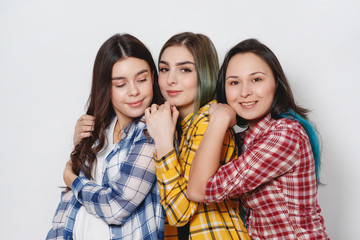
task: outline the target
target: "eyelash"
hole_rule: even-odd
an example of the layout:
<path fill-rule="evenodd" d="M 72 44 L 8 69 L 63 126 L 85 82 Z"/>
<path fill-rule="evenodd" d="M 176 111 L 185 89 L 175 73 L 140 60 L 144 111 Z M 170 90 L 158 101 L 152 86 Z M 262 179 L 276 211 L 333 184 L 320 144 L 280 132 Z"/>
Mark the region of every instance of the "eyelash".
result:
<path fill-rule="evenodd" d="M 125 83 L 121 84 L 116 85 L 117 88 L 121 88 L 125 86 Z"/>
<path fill-rule="evenodd" d="M 261 81 L 262 79 L 258 77 L 254 78 L 250 81 L 255 83 Z M 237 81 L 232 81 L 228 84 L 231 85 L 237 85 L 240 83 Z"/>
<path fill-rule="evenodd" d="M 180 70 L 183 72 L 191 72 L 193 71 L 188 68 L 184 68 Z"/>
<path fill-rule="evenodd" d="M 121 84 L 116 85 L 117 88 L 121 88 L 125 86 L 127 84 L 125 83 Z M 142 79 L 136 81 L 141 83 L 144 82 L 148 80 L 147 78 L 144 78 Z"/>
<path fill-rule="evenodd" d="M 163 72 L 164 73 L 169 71 L 169 68 L 165 67 L 161 67 L 160 69 L 159 67 L 159 72 Z M 182 72 L 186 72 L 187 73 L 188 72 L 192 72 L 192 70 L 188 68 L 183 68 L 179 70 Z"/>
<path fill-rule="evenodd" d="M 169 71 L 169 69 L 165 67 L 161 67 L 159 70 L 159 72 L 165 72 Z"/>

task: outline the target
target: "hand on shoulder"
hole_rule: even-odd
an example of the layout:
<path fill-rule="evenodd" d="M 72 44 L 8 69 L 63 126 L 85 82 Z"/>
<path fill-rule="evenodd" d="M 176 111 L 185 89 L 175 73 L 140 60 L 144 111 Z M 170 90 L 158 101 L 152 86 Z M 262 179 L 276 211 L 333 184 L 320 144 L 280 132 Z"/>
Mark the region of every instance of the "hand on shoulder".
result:
<path fill-rule="evenodd" d="M 228 104 L 216 103 L 212 103 L 209 109 L 210 117 L 211 115 L 210 122 L 211 123 L 215 123 L 221 125 L 221 126 L 226 125 L 227 128 L 232 127 L 236 125 L 236 113 L 234 109 L 230 106 Z"/>
<path fill-rule="evenodd" d="M 85 114 L 78 119 L 76 124 L 75 126 L 75 130 L 73 140 L 74 146 L 78 145 L 82 139 L 87 138 L 85 137 L 90 137 L 92 132 L 94 129 L 95 117 Z"/>

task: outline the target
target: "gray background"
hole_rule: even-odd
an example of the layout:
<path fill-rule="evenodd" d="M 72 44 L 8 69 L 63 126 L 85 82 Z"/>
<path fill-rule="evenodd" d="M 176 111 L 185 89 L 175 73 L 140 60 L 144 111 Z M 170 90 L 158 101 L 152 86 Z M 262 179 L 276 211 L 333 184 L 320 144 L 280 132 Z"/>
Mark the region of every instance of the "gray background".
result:
<path fill-rule="evenodd" d="M 318 195 L 328 232 L 332 239 L 356 239 L 359 220 L 359 164 L 358 150 L 360 146 L 358 124 L 359 114 L 360 48 L 359 16 L 360 4 L 354 0 L 316 0 L 290 1 L 286 0 L 224 1 L 83 1 L 0 0 L 0 116 L 1 149 L 0 182 L 1 195 L 0 200 L 0 239 L 44 239 L 48 230 L 60 196 L 59 186 L 63 186 L 62 172 L 72 148 L 72 137 L 76 121 L 84 112 L 86 101 L 89 94 L 93 60 L 101 44 L 114 33 L 127 32 L 136 36 L 150 48 L 156 62 L 161 45 L 173 34 L 184 31 L 200 32 L 208 35 L 217 47 L 221 62 L 227 50 L 240 41 L 250 37 L 256 38 L 268 45 L 277 55 L 293 88 L 295 97 L 299 104 L 312 110 L 310 117 L 318 127 L 323 141 L 322 159 L 323 163 L 321 178 L 325 185 L 320 187 Z"/>

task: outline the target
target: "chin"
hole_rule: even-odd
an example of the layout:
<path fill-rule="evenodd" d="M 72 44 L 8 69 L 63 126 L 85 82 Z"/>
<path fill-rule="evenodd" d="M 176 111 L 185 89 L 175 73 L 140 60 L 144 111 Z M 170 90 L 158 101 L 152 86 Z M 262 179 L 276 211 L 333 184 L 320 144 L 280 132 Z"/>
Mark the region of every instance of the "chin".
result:
<path fill-rule="evenodd" d="M 144 110 L 137 112 L 130 113 L 128 116 L 132 118 L 137 118 L 142 116 L 142 114 L 143 116 L 145 112 L 145 108 Z"/>

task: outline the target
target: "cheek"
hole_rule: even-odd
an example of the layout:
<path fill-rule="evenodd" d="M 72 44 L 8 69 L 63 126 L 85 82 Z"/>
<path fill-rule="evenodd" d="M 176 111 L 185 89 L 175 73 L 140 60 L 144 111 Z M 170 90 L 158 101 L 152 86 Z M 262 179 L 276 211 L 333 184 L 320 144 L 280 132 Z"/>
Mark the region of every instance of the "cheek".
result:
<path fill-rule="evenodd" d="M 193 75 L 180 78 L 179 79 L 179 85 L 181 85 L 188 93 L 192 93 L 191 94 L 194 99 L 197 91 L 198 86 L 197 83 L 197 75 L 195 74 Z"/>
<path fill-rule="evenodd" d="M 153 86 L 152 82 L 149 81 L 145 86 L 144 84 L 144 88 L 143 91 L 147 96 L 151 96 L 152 98 L 153 92 Z"/>
<path fill-rule="evenodd" d="M 238 95 L 239 95 L 235 88 L 225 87 L 225 93 L 227 101 L 230 105 L 230 103 L 236 101 Z"/>
<path fill-rule="evenodd" d="M 194 88 L 196 91 L 197 87 L 197 80 L 198 82 L 197 75 L 195 74 L 191 76 L 187 79 L 187 83 L 189 87 L 190 88 Z"/>
<path fill-rule="evenodd" d="M 118 102 L 122 101 L 124 93 L 122 90 L 123 89 L 113 87 L 111 91 L 111 95 L 110 95 L 111 97 L 110 98 L 112 103 L 115 104 Z"/>
<path fill-rule="evenodd" d="M 264 96 L 270 100 L 268 101 L 271 101 L 272 103 L 275 94 L 275 90 L 277 90 L 273 87 L 269 87 L 269 88 L 262 89 L 261 93 L 259 93 L 263 96 Z"/>
<path fill-rule="evenodd" d="M 165 88 L 166 84 L 166 77 L 161 74 L 162 75 L 159 75 L 158 79 L 158 83 L 161 90 L 163 90 Z"/>

